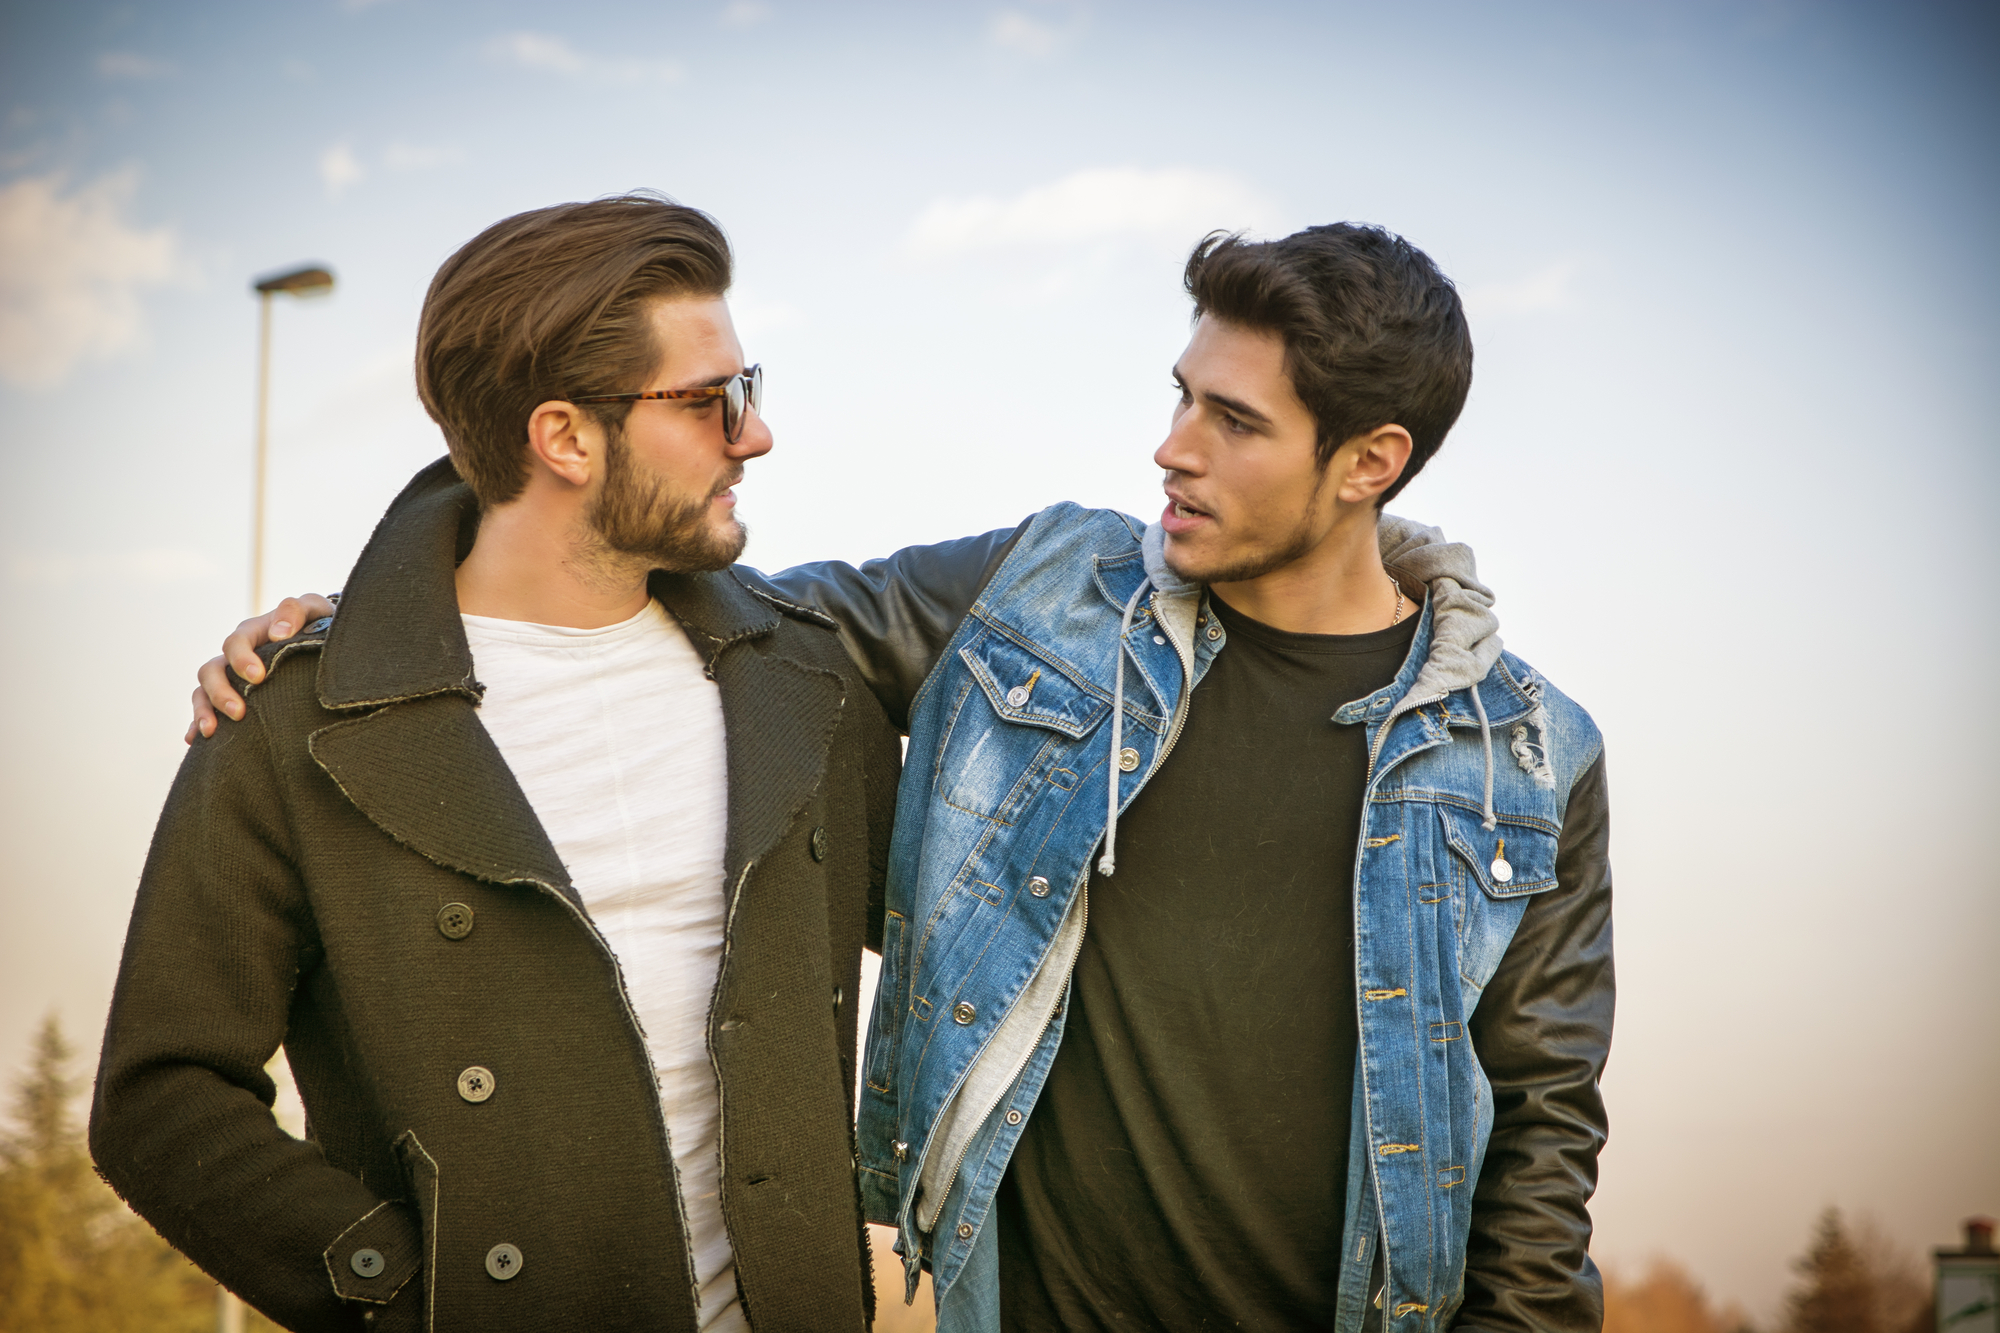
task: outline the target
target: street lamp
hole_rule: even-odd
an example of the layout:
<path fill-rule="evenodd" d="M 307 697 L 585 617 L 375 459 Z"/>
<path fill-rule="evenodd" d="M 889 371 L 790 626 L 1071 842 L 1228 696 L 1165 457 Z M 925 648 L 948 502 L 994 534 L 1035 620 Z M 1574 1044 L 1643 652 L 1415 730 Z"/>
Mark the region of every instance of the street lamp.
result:
<path fill-rule="evenodd" d="M 335 282 L 333 272 L 322 266 L 306 266 L 257 279 L 252 285 L 260 304 L 259 351 L 257 390 L 251 608 L 253 614 L 261 610 L 264 602 L 264 566 L 270 352 L 273 296 L 279 292 L 301 297 L 331 293 Z"/>

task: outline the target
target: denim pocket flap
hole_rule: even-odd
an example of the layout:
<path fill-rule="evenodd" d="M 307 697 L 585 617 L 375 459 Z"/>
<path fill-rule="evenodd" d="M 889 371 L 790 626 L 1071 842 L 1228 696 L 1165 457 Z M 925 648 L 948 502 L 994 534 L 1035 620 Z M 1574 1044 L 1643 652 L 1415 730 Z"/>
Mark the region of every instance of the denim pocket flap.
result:
<path fill-rule="evenodd" d="M 990 631 L 960 649 L 960 656 L 998 715 L 1010 722 L 1051 729 L 1077 740 L 1092 731 L 1110 712 L 1110 703 L 1064 670 L 1019 643 Z"/>
<path fill-rule="evenodd" d="M 1539 821 L 1525 822 L 1500 814 L 1496 828 L 1487 831 L 1478 813 L 1443 804 L 1437 806 L 1446 842 L 1471 873 L 1485 893 L 1496 898 L 1510 898 L 1545 891 L 1556 886 L 1557 837 Z"/>

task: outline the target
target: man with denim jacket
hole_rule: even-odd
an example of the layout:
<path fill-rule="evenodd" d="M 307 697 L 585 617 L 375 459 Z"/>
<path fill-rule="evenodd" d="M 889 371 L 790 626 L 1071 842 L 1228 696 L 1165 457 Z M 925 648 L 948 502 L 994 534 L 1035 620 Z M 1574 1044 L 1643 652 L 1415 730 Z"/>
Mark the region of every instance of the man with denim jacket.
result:
<path fill-rule="evenodd" d="M 1601 1286 L 1587 1250 L 1613 1001 L 1607 808 L 1601 740 L 1587 714 L 1503 646 L 1468 549 L 1378 510 L 1440 446 L 1470 386 L 1471 344 L 1455 291 L 1424 255 L 1382 230 L 1339 224 L 1262 245 L 1211 239 L 1187 265 L 1199 321 L 1175 372 L 1182 401 L 1158 454 L 1170 501 L 1158 524 L 1059 504 L 1012 530 L 904 552 L 864 566 L 806 565 L 763 581 L 765 591 L 824 611 L 910 746 L 891 855 L 880 989 L 869 1037 L 860 1121 L 861 1187 L 871 1219 L 896 1227 L 909 1287 L 932 1272 L 942 1328 L 1588 1329 L 1601 1325 Z"/>

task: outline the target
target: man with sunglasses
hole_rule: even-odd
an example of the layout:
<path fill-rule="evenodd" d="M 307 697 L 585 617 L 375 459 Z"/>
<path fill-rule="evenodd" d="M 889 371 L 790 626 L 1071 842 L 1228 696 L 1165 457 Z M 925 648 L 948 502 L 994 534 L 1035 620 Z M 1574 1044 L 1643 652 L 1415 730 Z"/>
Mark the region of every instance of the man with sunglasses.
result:
<path fill-rule="evenodd" d="M 102 1174 L 181 1251 L 278 1323 L 293 1329 L 865 1330 L 873 1298 L 853 1161 L 851 1117 L 860 951 L 879 939 L 882 875 L 898 760 L 894 733 L 822 615 L 748 589 L 727 570 L 745 542 L 731 486 L 772 443 L 724 301 L 732 256 L 712 219 L 663 199 L 638 196 L 539 210 L 499 222 L 446 261 L 429 288 L 418 337 L 417 385 L 451 450 L 400 495 L 353 568 L 340 614 L 264 652 L 249 717 L 193 745 L 168 799 L 138 892 L 104 1044 L 90 1133 Z M 276 1125 L 265 1064 L 283 1043 L 308 1113 L 305 1143 Z"/>
<path fill-rule="evenodd" d="M 1199 318 L 1174 374 L 1180 398 L 1157 462 L 1169 500 L 1157 523 L 1058 504 L 1015 528 L 861 565 L 808 565 L 753 584 L 826 611 L 909 747 L 889 870 L 880 984 L 864 1067 L 859 1166 L 870 1219 L 896 1227 L 910 1292 L 930 1272 L 943 1330 L 1296 1328 L 1590 1330 L 1603 1318 L 1587 1208 L 1606 1125 L 1599 1087 L 1614 1007 L 1603 742 L 1587 713 L 1503 646 L 1467 548 L 1380 510 L 1442 445 L 1470 388 L 1472 342 L 1455 290 L 1426 255 L 1382 229 L 1339 223 L 1261 245 L 1212 236 L 1191 254 L 1184 279 Z M 236 661 L 264 630 L 251 620 L 224 647 Z M 238 709 L 209 664 L 204 688 Z"/>

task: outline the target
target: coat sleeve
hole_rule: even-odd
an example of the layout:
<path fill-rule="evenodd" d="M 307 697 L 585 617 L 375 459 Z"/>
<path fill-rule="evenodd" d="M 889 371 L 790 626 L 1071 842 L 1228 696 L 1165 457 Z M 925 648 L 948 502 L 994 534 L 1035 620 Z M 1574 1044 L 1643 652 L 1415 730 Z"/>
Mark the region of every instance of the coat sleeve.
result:
<path fill-rule="evenodd" d="M 842 645 L 884 708 L 893 725 L 906 733 L 911 702 L 957 627 L 1028 524 L 927 546 L 913 546 L 858 566 L 830 561 L 797 566 L 769 576 L 743 567 L 736 572 L 745 583 L 792 602 L 817 609 L 836 622 Z"/>
<path fill-rule="evenodd" d="M 1572 787 L 1558 846 L 1557 887 L 1535 897 L 1471 1021 L 1472 1040 L 1493 1088 L 1494 1126 L 1475 1191 L 1464 1298 L 1454 1329 L 1577 1333 L 1602 1328 L 1602 1283 L 1588 1250 L 1591 1226 L 1586 1204 L 1596 1185 L 1598 1155 L 1608 1128 L 1599 1083 L 1608 1055 L 1614 1003 L 1608 796 L 1601 754 Z"/>
<path fill-rule="evenodd" d="M 316 940 L 267 743 L 267 706 L 192 746 L 176 777 L 142 873 L 107 1025 L 91 1114 L 90 1145 L 102 1176 L 166 1239 L 216 1279 L 288 1329 L 307 1330 L 419 1327 L 420 1227 L 408 1208 L 377 1197 L 355 1177 L 328 1165 L 315 1145 L 289 1136 L 270 1113 L 276 1090 L 264 1067 L 283 1041 L 295 982 L 315 962 Z"/>

